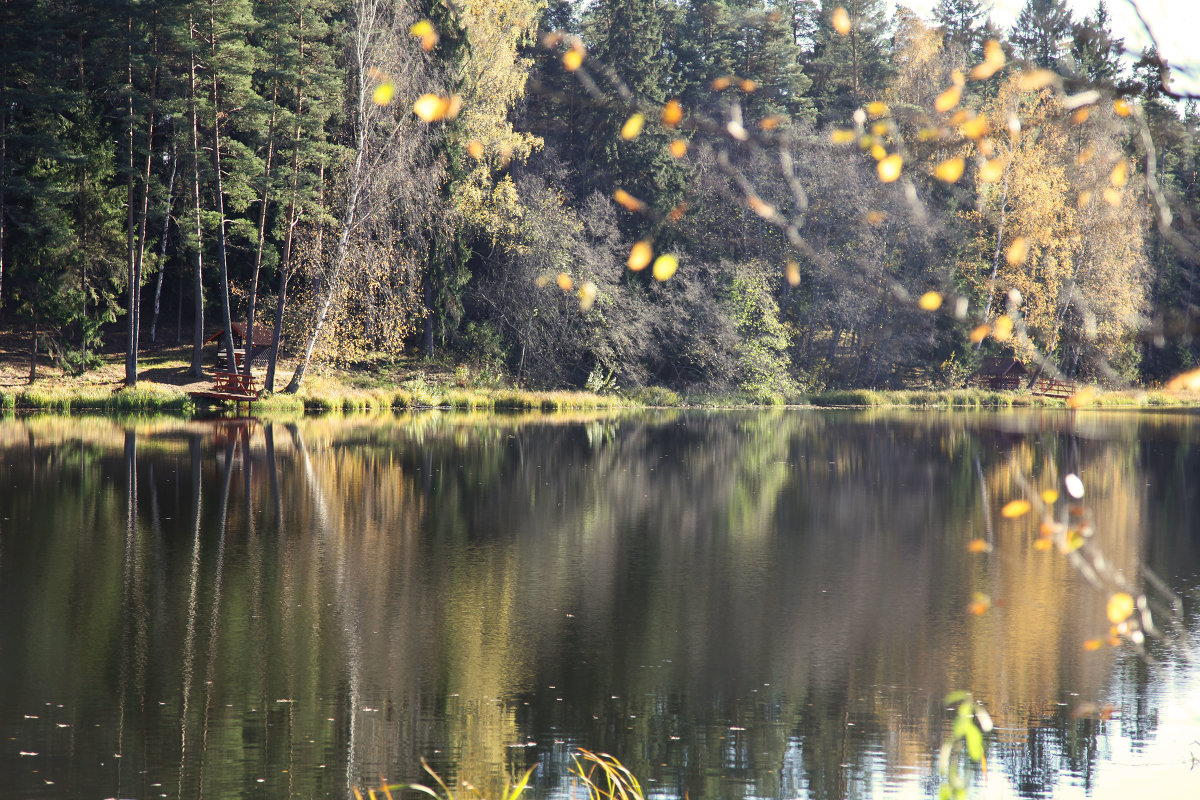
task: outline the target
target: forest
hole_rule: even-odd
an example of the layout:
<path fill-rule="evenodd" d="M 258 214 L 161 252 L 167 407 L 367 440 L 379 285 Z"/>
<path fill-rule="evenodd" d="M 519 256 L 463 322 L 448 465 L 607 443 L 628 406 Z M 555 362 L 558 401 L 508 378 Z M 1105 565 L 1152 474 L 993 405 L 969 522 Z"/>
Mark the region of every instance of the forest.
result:
<path fill-rule="evenodd" d="M 1060 0 L 1028 0 L 1010 30 L 994 25 L 982 0 L 939 0 L 930 18 L 874 0 L 179 0 L 74 4 L 66 0 L 5 0 L 0 5 L 0 326 L 75 374 L 93 370 L 105 349 L 126 352 L 125 383 L 137 383 L 139 354 L 161 345 L 190 345 L 192 373 L 203 375 L 203 341 L 239 322 L 274 342 L 263 385 L 270 391 L 296 391 L 315 363 L 347 368 L 382 359 L 417 358 L 464 364 L 531 388 L 728 390 L 766 399 L 828 388 L 960 387 L 985 356 L 1015 356 L 1050 374 L 1112 386 L 1155 385 L 1200 364 L 1196 209 L 1200 207 L 1200 111 L 1153 46 L 1133 53 L 1113 33 L 1105 0 L 1080 19 Z"/>

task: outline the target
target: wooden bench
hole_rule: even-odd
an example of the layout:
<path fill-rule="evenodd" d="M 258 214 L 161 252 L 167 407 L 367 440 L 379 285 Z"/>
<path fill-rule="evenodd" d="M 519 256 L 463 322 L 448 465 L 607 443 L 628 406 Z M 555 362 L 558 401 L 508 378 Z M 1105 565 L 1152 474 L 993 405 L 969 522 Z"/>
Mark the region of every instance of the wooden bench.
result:
<path fill-rule="evenodd" d="M 214 373 L 214 386 L 208 390 L 201 390 L 189 391 L 189 395 L 195 399 L 226 401 L 232 401 L 236 404 L 246 402 L 248 411 L 253 401 L 260 399 L 261 391 L 257 386 L 254 376 L 240 373 L 219 371 Z"/>

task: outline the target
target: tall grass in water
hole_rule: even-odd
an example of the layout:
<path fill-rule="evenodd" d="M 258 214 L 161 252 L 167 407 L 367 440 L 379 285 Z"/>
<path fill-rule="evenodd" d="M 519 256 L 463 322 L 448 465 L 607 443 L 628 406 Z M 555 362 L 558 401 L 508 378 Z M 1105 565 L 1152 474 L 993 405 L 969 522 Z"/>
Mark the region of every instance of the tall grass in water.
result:
<path fill-rule="evenodd" d="M 580 781 L 587 793 L 588 800 L 645 800 L 641 787 L 635 776 L 614 757 L 579 748 L 569 773 Z M 354 787 L 353 792 L 356 800 L 375 800 L 378 794 L 393 800 L 393 791 L 411 790 L 436 800 L 489 800 L 477 787 L 463 779 L 454 790 L 422 759 L 422 766 L 437 786 L 431 787 L 421 784 L 389 784 L 383 781 L 378 788 L 367 788 L 365 797 L 360 788 Z M 518 800 L 529 786 L 530 780 L 538 765 L 534 764 L 525 771 L 519 779 L 510 782 L 495 800 Z"/>

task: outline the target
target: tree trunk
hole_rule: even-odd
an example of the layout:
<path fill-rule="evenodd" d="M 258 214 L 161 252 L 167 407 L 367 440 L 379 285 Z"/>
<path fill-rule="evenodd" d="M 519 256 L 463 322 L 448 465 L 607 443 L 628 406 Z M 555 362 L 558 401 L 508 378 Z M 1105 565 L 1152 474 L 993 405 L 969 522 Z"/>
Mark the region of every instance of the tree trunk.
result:
<path fill-rule="evenodd" d="M 228 370 L 236 373 L 236 363 L 232 335 L 232 323 L 230 307 L 226 237 L 225 233 L 226 219 L 223 196 L 223 184 L 220 159 L 220 138 L 219 131 L 220 123 L 218 81 L 216 65 L 217 55 L 217 39 L 218 35 L 215 22 L 215 4 L 210 1 L 210 13 L 211 57 L 213 118 L 212 137 L 212 160 L 214 171 L 216 208 L 218 219 L 217 238 L 222 320 L 224 327 L 222 342 L 229 359 Z"/>
<path fill-rule="evenodd" d="M 191 373 L 194 377 L 200 378 L 204 376 L 202 360 L 202 352 L 204 336 L 204 303 L 202 278 L 203 264 L 202 250 L 203 240 L 201 221 L 198 126 L 199 109 L 196 100 L 196 61 L 194 51 L 189 57 L 189 112 L 191 117 L 192 183 L 194 207 L 195 234 L 194 271 L 194 319 Z M 195 40 L 194 22 L 189 15 L 189 39 Z"/>
<path fill-rule="evenodd" d="M 996 236 L 996 244 L 994 249 L 992 270 L 989 279 L 987 299 L 983 319 L 984 324 L 989 323 L 994 295 L 995 282 L 998 271 L 1001 255 L 1004 229 L 1006 220 L 1007 200 L 1010 170 L 1013 157 L 1010 153 L 1009 161 L 1005 166 L 1000 211 L 1000 219 Z M 979 351 L 986 337 L 982 337 L 976 345 L 975 350 Z"/>
<path fill-rule="evenodd" d="M 137 381 L 136 368 L 136 288 L 135 221 L 134 122 L 132 40 L 133 19 L 131 15 L 128 19 L 127 69 L 128 115 L 127 138 L 128 156 L 127 171 L 127 259 L 128 263 L 127 318 L 127 336 L 125 374 L 125 386 L 130 387 L 135 386 Z M 86 342 L 84 348 L 84 356 L 86 359 Z M 86 263 L 86 252 L 83 257 Z"/>
<path fill-rule="evenodd" d="M 154 298 L 154 303 L 150 336 L 152 343 L 156 343 L 156 335 L 160 311 L 161 295 L 167 261 L 166 260 L 167 254 L 173 190 L 177 167 L 177 152 L 173 146 L 170 157 L 172 166 L 167 189 L 166 201 L 163 216 L 163 224 L 162 237 L 160 245 L 160 259 Z"/>
<path fill-rule="evenodd" d="M 264 165 L 263 182 L 256 251 L 249 295 L 246 328 L 246 352 L 244 370 L 245 376 L 250 377 L 254 348 L 254 337 L 257 290 L 265 241 L 265 233 L 270 187 L 270 173 L 274 150 L 274 135 L 276 122 L 278 93 L 278 80 L 272 86 L 272 107 L 267 137 L 267 151 Z"/>

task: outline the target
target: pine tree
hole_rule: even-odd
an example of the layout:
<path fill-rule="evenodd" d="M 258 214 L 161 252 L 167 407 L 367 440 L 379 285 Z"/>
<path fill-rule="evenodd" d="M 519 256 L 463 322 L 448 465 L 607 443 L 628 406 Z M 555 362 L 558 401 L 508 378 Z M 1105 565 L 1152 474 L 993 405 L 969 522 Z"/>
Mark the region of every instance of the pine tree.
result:
<path fill-rule="evenodd" d="M 1027 0 L 1009 34 L 1009 39 L 1020 57 L 1040 67 L 1056 68 L 1063 54 L 1066 43 L 1072 32 L 1072 15 L 1064 0 Z"/>
<path fill-rule="evenodd" d="M 847 121 L 855 109 L 884 92 L 893 71 L 888 33 L 889 26 L 882 0 L 823 0 L 814 58 L 805 67 L 812 81 L 812 95 L 822 124 Z M 850 28 L 843 34 L 834 29 L 833 16 L 837 8 L 842 8 L 848 13 Z"/>
<path fill-rule="evenodd" d="M 1076 76 L 1090 84 L 1112 86 L 1119 80 L 1122 69 L 1120 57 L 1124 50 L 1124 41 L 1113 37 L 1110 15 L 1104 0 L 1099 0 L 1095 13 L 1074 26 L 1071 49 Z"/>
<path fill-rule="evenodd" d="M 989 9 L 978 0 L 940 0 L 933 10 L 933 19 L 943 30 L 947 38 L 958 43 L 969 53 L 973 53 L 981 42 L 985 31 Z"/>

